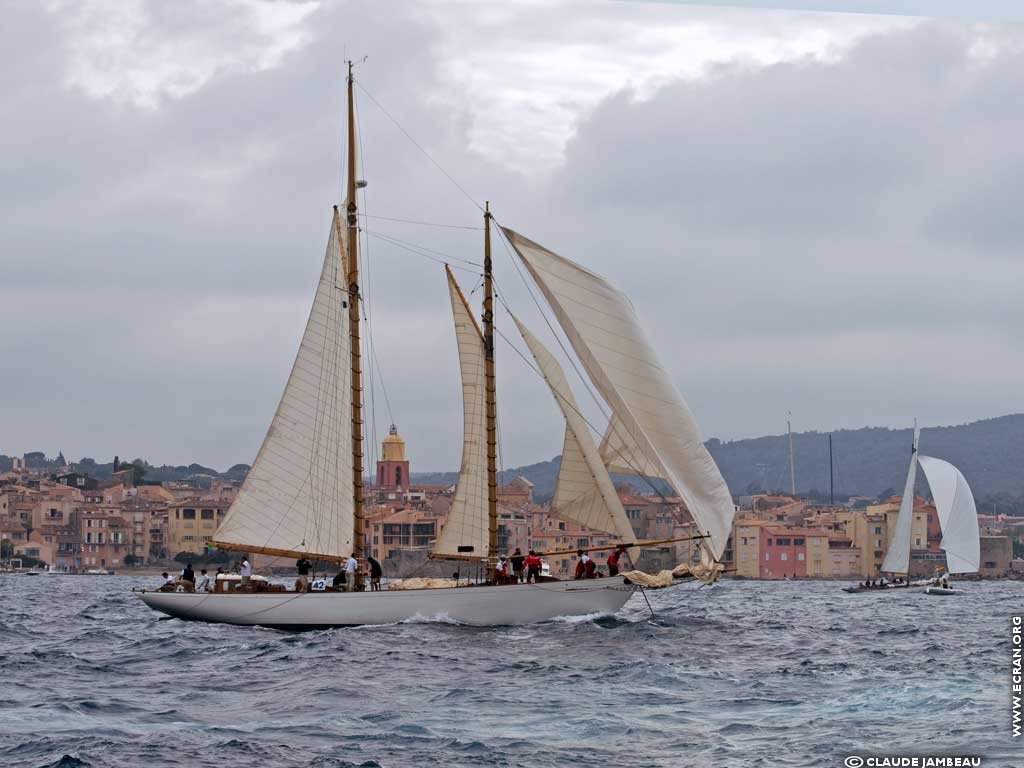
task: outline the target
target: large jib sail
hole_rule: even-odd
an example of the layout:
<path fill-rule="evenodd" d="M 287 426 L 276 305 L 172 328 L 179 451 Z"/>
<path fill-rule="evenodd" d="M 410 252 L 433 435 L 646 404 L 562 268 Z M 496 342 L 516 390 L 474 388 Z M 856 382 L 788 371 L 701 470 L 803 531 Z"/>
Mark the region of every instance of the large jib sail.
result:
<path fill-rule="evenodd" d="M 634 532 L 565 376 L 563 369 L 549 351 L 514 315 L 513 320 L 530 350 L 566 421 L 566 428 L 561 463 L 551 504 L 551 513 L 554 517 L 574 521 L 591 529 L 612 534 L 627 543 L 637 541 Z"/>
<path fill-rule="evenodd" d="M 980 542 L 977 512 L 972 492 L 961 472 L 954 466 L 946 461 L 922 455 L 918 460 L 926 476 L 934 499 L 942 533 L 941 547 L 946 553 L 947 568 L 950 573 L 977 573 L 980 563 Z"/>
<path fill-rule="evenodd" d="M 253 466 L 211 544 L 242 551 L 294 557 L 303 554 L 324 559 L 342 559 L 353 551 L 354 515 L 353 511 L 350 343 L 344 261 L 345 238 L 336 209 L 317 291 L 293 367 L 275 414 Z"/>
<path fill-rule="evenodd" d="M 463 295 L 450 270 L 446 266 L 446 272 L 455 328 L 460 366 L 464 413 L 463 430 L 464 434 L 462 458 L 459 476 L 446 522 L 432 549 L 432 556 L 440 558 L 481 559 L 488 557 L 489 535 L 486 423 L 486 376 L 484 348 L 482 335 Z"/>
<path fill-rule="evenodd" d="M 710 550 L 719 559 L 724 552 L 735 510 L 730 492 L 706 447 L 695 419 L 654 349 L 649 343 L 630 300 L 601 277 L 508 229 L 502 230 L 541 289 L 589 377 L 612 411 L 612 424 L 619 438 L 604 441 L 605 450 L 617 451 L 618 462 L 605 457 L 612 466 L 629 465 L 632 472 L 663 476 L 683 499 L 699 530 L 710 537 Z"/>
<path fill-rule="evenodd" d="M 886 556 L 880 570 L 885 573 L 908 574 L 910 555 L 913 514 L 914 491 L 918 458 L 919 431 L 916 424 L 913 431 L 911 460 L 895 528 L 889 540 Z"/>

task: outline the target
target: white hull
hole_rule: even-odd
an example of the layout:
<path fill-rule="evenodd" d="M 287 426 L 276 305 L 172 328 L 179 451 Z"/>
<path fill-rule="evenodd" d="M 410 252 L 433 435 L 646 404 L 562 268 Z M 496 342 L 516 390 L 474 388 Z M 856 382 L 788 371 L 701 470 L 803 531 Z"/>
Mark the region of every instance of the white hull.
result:
<path fill-rule="evenodd" d="M 142 592 L 138 595 L 150 608 L 181 619 L 241 625 L 255 625 L 287 629 L 302 629 L 358 625 L 387 624 L 413 619 L 438 619 L 479 626 L 513 625 L 526 624 L 564 616 L 615 613 L 623 607 L 635 589 L 618 577 L 588 580 L 497 586 L 479 586 L 459 588 L 346 593 L 340 592 L 226 594 L 161 592 Z"/>
<path fill-rule="evenodd" d="M 953 595 L 958 593 L 952 588 L 945 588 L 937 586 L 929 586 L 924 590 L 926 594 L 933 595 Z"/>

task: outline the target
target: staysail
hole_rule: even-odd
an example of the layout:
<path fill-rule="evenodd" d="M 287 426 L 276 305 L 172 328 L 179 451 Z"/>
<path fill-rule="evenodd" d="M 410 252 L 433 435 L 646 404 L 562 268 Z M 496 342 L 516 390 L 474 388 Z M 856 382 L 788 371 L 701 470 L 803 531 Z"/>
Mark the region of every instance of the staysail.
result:
<path fill-rule="evenodd" d="M 595 387 L 613 411 L 613 424 L 621 431 L 630 454 L 645 457 L 648 462 L 629 471 L 642 472 L 654 465 L 682 498 L 700 531 L 710 536 L 710 549 L 717 559 L 723 555 L 735 510 L 731 495 L 716 464 L 705 447 L 695 419 L 643 331 L 630 300 L 602 278 L 509 229 L 503 231 L 541 289 Z"/>
<path fill-rule="evenodd" d="M 886 556 L 881 567 L 881 572 L 899 574 L 909 574 L 909 568 L 913 515 L 914 493 L 918 455 L 919 430 L 915 422 L 913 433 L 911 460 L 895 528 L 889 540 Z"/>
<path fill-rule="evenodd" d="M 941 546 L 946 554 L 947 568 L 950 573 L 977 573 L 980 563 L 980 542 L 977 512 L 972 492 L 961 472 L 950 463 L 933 457 L 920 456 L 918 460 L 928 481 L 934 499 L 942 533 Z"/>
<path fill-rule="evenodd" d="M 552 392 L 566 422 L 566 428 L 560 468 L 551 505 L 551 516 L 576 522 L 591 529 L 613 534 L 625 543 L 637 540 L 635 534 L 567 381 L 563 369 L 549 351 L 514 315 L 514 321 Z"/>
<path fill-rule="evenodd" d="M 254 463 L 211 544 L 236 550 L 294 557 L 303 554 L 324 559 L 342 559 L 352 552 L 354 523 L 351 451 L 351 402 L 348 316 L 344 264 L 345 237 L 335 209 L 327 250 L 314 301 L 293 367 L 270 427 Z"/>
<path fill-rule="evenodd" d="M 464 414 L 463 429 L 464 434 L 462 458 L 459 476 L 448 517 L 432 550 L 433 557 L 480 559 L 488 557 L 488 493 L 487 472 L 485 359 L 482 335 L 463 295 L 450 270 L 446 265 L 446 271 L 455 327 L 460 366 Z"/>

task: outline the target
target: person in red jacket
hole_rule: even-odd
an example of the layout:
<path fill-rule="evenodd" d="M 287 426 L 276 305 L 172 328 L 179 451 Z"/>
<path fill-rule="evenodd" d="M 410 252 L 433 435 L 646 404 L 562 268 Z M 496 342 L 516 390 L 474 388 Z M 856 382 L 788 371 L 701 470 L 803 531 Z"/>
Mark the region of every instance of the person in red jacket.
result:
<path fill-rule="evenodd" d="M 590 558 L 580 549 L 577 554 L 577 564 L 574 576 L 575 579 L 581 579 L 585 578 L 586 570 L 586 564 Z"/>
<path fill-rule="evenodd" d="M 588 556 L 586 556 L 586 563 L 584 567 L 585 574 L 585 578 L 592 579 L 597 577 L 597 566 L 594 560 Z"/>
<path fill-rule="evenodd" d="M 525 558 L 524 565 L 526 569 L 526 583 L 538 583 L 541 572 L 542 562 L 539 556 L 532 550 L 530 550 L 528 556 Z"/>
<path fill-rule="evenodd" d="M 608 556 L 607 563 L 609 571 L 609 576 L 615 576 L 619 574 L 619 564 L 621 556 L 626 552 L 626 546 L 620 545 Z"/>

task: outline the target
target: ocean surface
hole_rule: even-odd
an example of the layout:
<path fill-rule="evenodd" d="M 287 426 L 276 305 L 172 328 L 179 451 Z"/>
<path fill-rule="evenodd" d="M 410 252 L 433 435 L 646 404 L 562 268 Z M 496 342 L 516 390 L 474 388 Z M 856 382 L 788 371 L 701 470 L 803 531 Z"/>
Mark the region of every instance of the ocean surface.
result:
<path fill-rule="evenodd" d="M 159 578 L 0 575 L 0 765 L 31 768 L 208 766 L 341 768 L 345 766 L 708 766 L 842 766 L 847 756 L 983 755 L 982 766 L 1024 767 L 1024 742 L 1010 738 L 1010 617 L 1024 613 L 1024 582 L 963 583 L 958 597 L 930 597 L 918 592 L 846 596 L 835 583 L 729 581 L 711 588 L 682 587 L 650 594 L 654 617 L 638 595 L 615 617 L 587 617 L 516 628 L 479 629 L 443 623 L 415 623 L 301 633 L 182 622 L 152 613 L 130 591 L 133 586 L 155 586 Z"/>

